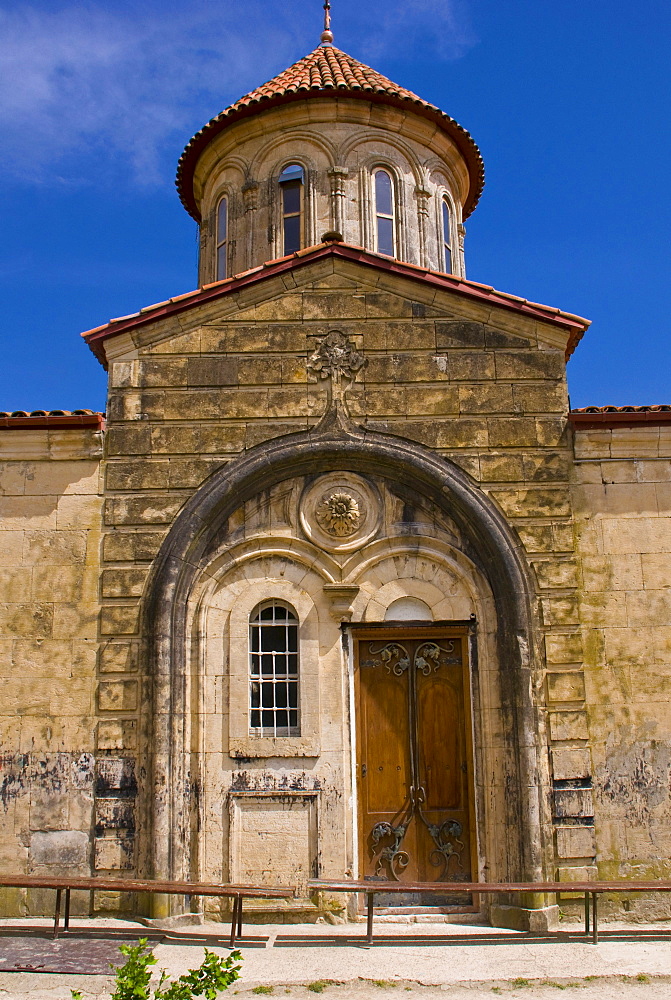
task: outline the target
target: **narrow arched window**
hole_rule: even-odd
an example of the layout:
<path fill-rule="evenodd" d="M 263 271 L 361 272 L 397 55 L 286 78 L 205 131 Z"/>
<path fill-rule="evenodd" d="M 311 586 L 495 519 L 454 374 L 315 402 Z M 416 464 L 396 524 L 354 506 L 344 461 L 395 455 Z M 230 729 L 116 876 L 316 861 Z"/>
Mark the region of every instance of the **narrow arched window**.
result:
<path fill-rule="evenodd" d="M 218 204 L 216 225 L 217 255 L 217 281 L 227 277 L 228 237 L 228 200 L 225 196 L 220 199 Z"/>
<path fill-rule="evenodd" d="M 284 168 L 279 179 L 282 207 L 283 254 L 287 255 L 301 249 L 303 240 L 303 204 L 304 172 L 302 167 L 297 164 L 291 164 Z"/>
<path fill-rule="evenodd" d="M 451 274 L 452 272 L 452 252 L 451 215 L 449 206 L 446 198 L 442 199 L 442 222 L 443 238 L 444 268 L 445 272 Z"/>
<path fill-rule="evenodd" d="M 376 250 L 381 254 L 395 257 L 395 245 L 396 239 L 395 228 L 394 195 L 393 182 L 390 174 L 381 168 L 374 172 L 375 200 L 376 228 Z"/>
<path fill-rule="evenodd" d="M 249 633 L 250 687 L 250 731 L 253 736 L 300 736 L 299 700 L 299 662 L 298 641 L 299 621 L 293 609 L 282 601 L 270 600 L 258 606 L 250 617 Z"/>

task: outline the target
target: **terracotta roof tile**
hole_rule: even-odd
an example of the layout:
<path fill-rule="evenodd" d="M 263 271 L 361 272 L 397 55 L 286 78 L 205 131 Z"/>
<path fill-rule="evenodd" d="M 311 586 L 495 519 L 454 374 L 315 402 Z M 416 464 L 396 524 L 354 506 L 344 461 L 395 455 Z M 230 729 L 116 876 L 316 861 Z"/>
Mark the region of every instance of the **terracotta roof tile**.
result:
<path fill-rule="evenodd" d="M 471 178 L 471 188 L 464 209 L 464 218 L 473 211 L 479 199 L 484 182 L 484 165 L 478 148 L 469 133 L 453 119 L 409 90 L 398 85 L 373 69 L 333 46 L 321 46 L 271 80 L 242 97 L 211 120 L 188 143 L 179 161 L 176 182 L 180 197 L 186 209 L 199 222 L 199 211 L 193 193 L 193 177 L 200 154 L 214 136 L 236 121 L 282 103 L 314 97 L 345 96 L 403 107 L 411 106 L 415 112 L 436 122 L 454 141 L 467 162 Z"/>
<path fill-rule="evenodd" d="M 519 297 L 498 291 L 489 286 L 403 262 L 350 244 L 330 242 L 306 248 L 286 257 L 271 261 L 222 281 L 209 284 L 168 302 L 156 303 L 123 320 L 113 320 L 108 324 L 81 334 L 102 365 L 107 365 L 103 345 L 107 338 L 190 308 L 224 295 L 234 293 L 255 282 L 291 271 L 314 261 L 334 256 L 403 276 L 440 288 L 448 289 L 466 297 L 515 310 L 542 321 L 556 323 L 569 332 L 566 354 L 567 361 L 591 321 L 582 317 L 543 305 L 531 305 Z"/>
<path fill-rule="evenodd" d="M 105 421 L 105 414 L 87 409 L 80 409 L 72 411 L 62 410 L 0 411 L 0 429 L 11 430 L 47 428 L 57 429 L 80 428 L 84 427 L 99 430 L 104 429 Z"/>

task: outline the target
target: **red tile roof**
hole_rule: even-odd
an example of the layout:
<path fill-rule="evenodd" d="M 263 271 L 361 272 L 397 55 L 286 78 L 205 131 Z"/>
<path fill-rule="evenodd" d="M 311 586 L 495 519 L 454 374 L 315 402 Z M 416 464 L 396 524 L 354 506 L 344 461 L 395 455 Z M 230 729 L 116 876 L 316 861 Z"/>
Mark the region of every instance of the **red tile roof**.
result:
<path fill-rule="evenodd" d="M 432 287 L 451 291 L 472 300 L 502 307 L 561 327 L 569 333 L 566 358 L 570 356 L 590 323 L 588 319 L 496 290 L 489 286 L 400 261 L 349 244 L 332 242 L 304 249 L 286 257 L 265 263 L 240 274 L 150 306 L 134 314 L 114 319 L 103 325 L 81 334 L 102 365 L 107 367 L 103 343 L 108 338 L 235 292 L 256 283 L 305 266 L 328 257 L 337 257 L 423 283 Z"/>
<path fill-rule="evenodd" d="M 643 424 L 654 426 L 671 423 L 671 404 L 658 404 L 658 405 L 592 406 L 573 409 L 569 414 L 569 418 L 573 426 L 578 429 L 594 429 Z"/>
<path fill-rule="evenodd" d="M 80 409 L 74 411 L 60 410 L 6 411 L 0 411 L 0 429 L 30 429 L 45 428 L 64 429 L 91 428 L 99 430 L 105 429 L 105 414 L 86 409 Z"/>
<path fill-rule="evenodd" d="M 200 214 L 193 193 L 193 178 L 199 157 L 214 136 L 235 122 L 281 104 L 315 98 L 346 97 L 411 109 L 416 113 L 433 121 L 454 141 L 467 163 L 471 180 L 470 190 L 464 206 L 464 218 L 471 214 L 478 202 L 484 183 L 484 164 L 478 147 L 468 132 L 440 109 L 333 46 L 321 46 L 268 82 L 241 98 L 210 121 L 188 143 L 179 161 L 176 182 L 180 198 L 187 211 L 199 222 Z"/>

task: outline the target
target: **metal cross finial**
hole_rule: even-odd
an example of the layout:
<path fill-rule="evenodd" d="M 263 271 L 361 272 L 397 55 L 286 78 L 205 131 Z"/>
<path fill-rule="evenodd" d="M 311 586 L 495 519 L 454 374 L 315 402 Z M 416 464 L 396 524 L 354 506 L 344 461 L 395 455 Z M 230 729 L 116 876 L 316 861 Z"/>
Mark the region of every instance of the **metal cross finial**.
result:
<path fill-rule="evenodd" d="M 325 16 L 324 19 L 324 30 L 321 36 L 321 41 L 323 45 L 332 45 L 334 36 L 331 28 L 331 18 L 330 14 L 331 6 L 329 0 L 325 0 L 324 7 Z"/>

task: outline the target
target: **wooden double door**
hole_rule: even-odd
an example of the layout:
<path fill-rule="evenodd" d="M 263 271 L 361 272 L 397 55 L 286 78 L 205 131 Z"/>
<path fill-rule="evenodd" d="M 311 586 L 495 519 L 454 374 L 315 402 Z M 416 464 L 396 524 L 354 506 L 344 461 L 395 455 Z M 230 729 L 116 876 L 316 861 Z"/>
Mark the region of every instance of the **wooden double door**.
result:
<path fill-rule="evenodd" d="M 397 904 L 435 903 L 467 909 L 473 905 L 470 897 L 448 891 L 450 882 L 472 881 L 473 831 L 472 759 L 468 669 L 468 625 L 442 629 L 425 627 L 380 629 L 356 632 L 357 764 L 360 869 L 364 878 L 414 882 L 446 882 L 445 897 L 412 893 L 388 897 Z"/>

